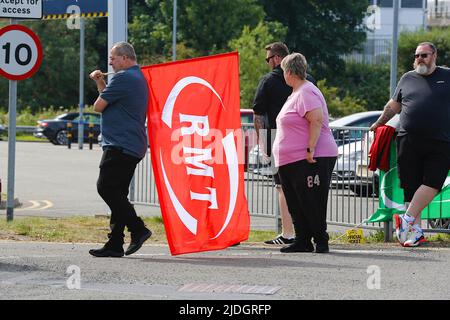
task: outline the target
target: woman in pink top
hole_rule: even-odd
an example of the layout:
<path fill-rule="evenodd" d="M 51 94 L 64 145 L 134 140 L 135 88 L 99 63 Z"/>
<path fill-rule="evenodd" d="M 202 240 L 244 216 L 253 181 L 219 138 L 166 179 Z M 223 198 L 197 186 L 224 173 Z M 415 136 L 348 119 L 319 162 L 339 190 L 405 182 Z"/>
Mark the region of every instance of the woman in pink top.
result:
<path fill-rule="evenodd" d="M 278 130 L 273 146 L 273 154 L 276 168 L 278 166 L 282 186 L 293 222 L 296 234 L 295 242 L 289 246 L 281 248 L 280 252 L 314 252 L 313 240 L 316 245 L 315 252 L 320 253 L 329 252 L 327 227 L 326 220 L 328 193 L 332 172 L 338 153 L 337 146 L 328 125 L 329 121 L 327 105 L 323 96 L 319 89 L 306 79 L 307 61 L 301 53 L 292 53 L 284 58 L 281 63 L 286 83 L 294 89 L 285 103 L 276 120 Z"/>

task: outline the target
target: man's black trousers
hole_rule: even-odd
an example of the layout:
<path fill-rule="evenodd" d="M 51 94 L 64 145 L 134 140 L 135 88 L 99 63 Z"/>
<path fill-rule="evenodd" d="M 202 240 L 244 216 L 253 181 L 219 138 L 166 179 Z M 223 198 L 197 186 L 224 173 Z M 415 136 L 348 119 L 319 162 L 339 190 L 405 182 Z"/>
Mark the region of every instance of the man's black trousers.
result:
<path fill-rule="evenodd" d="M 131 233 L 137 233 L 142 231 L 144 227 L 143 221 L 137 216 L 136 212 L 128 199 L 129 187 L 132 178 L 137 164 L 139 163 L 141 159 L 125 154 L 120 149 L 113 148 L 104 150 L 100 164 L 100 172 L 97 184 L 97 189 L 99 194 L 110 208 L 111 212 L 110 226 L 111 224 L 110 244 L 115 245 L 123 245 L 124 230 L 126 225 Z"/>

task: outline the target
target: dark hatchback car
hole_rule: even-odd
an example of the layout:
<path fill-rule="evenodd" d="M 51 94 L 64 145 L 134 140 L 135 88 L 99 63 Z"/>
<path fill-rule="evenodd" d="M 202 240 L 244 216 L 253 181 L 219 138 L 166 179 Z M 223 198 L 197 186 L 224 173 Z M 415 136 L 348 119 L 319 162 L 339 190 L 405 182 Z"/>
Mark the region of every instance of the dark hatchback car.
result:
<path fill-rule="evenodd" d="M 46 138 L 55 145 L 63 145 L 67 144 L 67 124 L 72 122 L 72 130 L 73 142 L 78 142 L 78 126 L 80 118 L 79 113 L 74 112 L 70 113 L 67 113 L 60 115 L 53 119 L 39 120 L 33 135 L 39 138 Z M 87 142 L 89 134 L 89 124 L 92 123 L 94 136 L 92 141 L 96 142 L 97 138 L 100 133 L 100 126 L 101 114 L 93 113 L 85 112 L 82 121 L 84 127 L 83 131 L 84 141 Z"/>
<path fill-rule="evenodd" d="M 6 136 L 7 132 L 7 131 L 6 127 L 1 124 L 0 125 L 0 140 L 2 140 L 2 137 Z"/>

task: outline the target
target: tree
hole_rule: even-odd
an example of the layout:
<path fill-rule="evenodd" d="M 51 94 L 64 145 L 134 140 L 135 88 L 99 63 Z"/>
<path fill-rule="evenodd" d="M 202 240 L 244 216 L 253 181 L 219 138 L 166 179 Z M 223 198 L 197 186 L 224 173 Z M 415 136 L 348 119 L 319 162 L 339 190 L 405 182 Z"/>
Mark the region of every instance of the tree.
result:
<path fill-rule="evenodd" d="M 342 99 L 338 94 L 339 90 L 337 87 L 330 87 L 326 85 L 326 80 L 319 80 L 318 83 L 318 87 L 321 91 L 325 98 L 330 116 L 335 117 L 340 117 L 351 114 L 359 112 L 366 111 L 364 106 L 365 102 L 357 98 L 351 96 L 346 93 Z"/>
<path fill-rule="evenodd" d="M 390 68 L 390 64 L 383 64 L 377 65 L 356 63 L 352 62 L 346 62 L 344 70 L 333 75 L 327 82 L 330 86 L 339 87 L 338 94 L 343 100 L 346 95 L 354 97 L 364 102 L 364 105 L 367 110 L 381 110 L 389 99 Z"/>
<path fill-rule="evenodd" d="M 254 27 L 264 18 L 264 12 L 262 7 L 257 4 L 255 0 L 235 0 L 231 1 L 215 0 L 186 0 L 180 2 L 180 11 L 186 14 L 180 14 L 180 27 L 182 31 L 182 35 L 181 39 L 185 41 L 188 47 L 196 48 L 202 54 L 207 54 L 221 52 L 227 49 L 229 40 L 238 37 L 241 32 L 244 25 Z M 183 3 L 187 3 L 184 8 Z M 191 4 L 187 5 L 188 1 Z"/>
<path fill-rule="evenodd" d="M 227 1 L 217 0 L 179 0 L 177 11 L 177 40 L 185 47 L 195 50 L 198 56 L 207 55 L 227 51 L 229 41 L 239 36 L 244 25 L 248 25 L 254 28 L 264 17 L 264 12 L 261 6 L 257 2 L 257 0 L 231 0 Z M 154 15 L 156 22 L 152 28 L 154 33 L 158 29 L 161 33 L 161 38 L 165 38 L 165 53 L 172 42 L 166 40 L 172 39 L 173 5 L 173 0 L 145 0 Z"/>
<path fill-rule="evenodd" d="M 342 54 L 348 53 L 357 48 L 365 40 L 366 36 L 363 20 L 368 4 L 367 0 L 345 0 L 333 1 L 311 0 L 280 0 L 276 1 L 270 0 L 259 0 L 267 14 L 267 21 L 278 21 L 289 28 L 286 39 L 287 45 L 291 50 L 303 53 L 311 66 L 315 77 L 320 78 L 327 68 L 335 71 L 344 66 L 342 61 L 338 56 Z"/>
<path fill-rule="evenodd" d="M 140 64 L 145 65 L 157 63 L 166 61 L 169 56 L 171 43 L 171 25 L 166 23 L 169 17 L 164 17 L 161 8 L 162 1 L 155 1 L 135 0 L 130 3 L 128 30 L 130 43 L 134 46 Z"/>
<path fill-rule="evenodd" d="M 434 28 L 429 31 L 422 30 L 414 32 L 404 32 L 400 34 L 398 48 L 398 57 L 399 77 L 405 72 L 413 69 L 413 65 L 414 59 L 413 55 L 419 43 L 428 41 L 433 43 L 437 46 L 438 54 L 436 65 L 445 65 L 450 68 L 449 60 L 450 61 L 450 27 L 445 27 L 443 28 Z"/>
<path fill-rule="evenodd" d="M 253 30 L 249 26 L 245 26 L 240 37 L 229 42 L 230 49 L 239 50 L 240 64 L 240 77 L 241 99 L 241 106 L 247 108 L 251 108 L 256 88 L 261 77 L 269 71 L 268 67 L 264 59 L 266 55 L 265 46 L 270 43 L 277 41 L 283 41 L 288 30 L 281 23 L 275 22 L 260 22 Z"/>

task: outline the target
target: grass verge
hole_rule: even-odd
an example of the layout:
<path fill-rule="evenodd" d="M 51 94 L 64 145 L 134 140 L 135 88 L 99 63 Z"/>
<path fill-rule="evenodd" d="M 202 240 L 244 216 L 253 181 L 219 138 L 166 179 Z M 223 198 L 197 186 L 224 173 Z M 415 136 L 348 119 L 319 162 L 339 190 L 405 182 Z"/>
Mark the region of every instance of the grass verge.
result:
<path fill-rule="evenodd" d="M 17 217 L 11 223 L 4 220 L 0 220 L 0 239 L 7 240 L 20 240 L 54 242 L 102 243 L 106 241 L 109 230 L 109 218 L 103 217 L 80 217 L 56 218 L 30 217 Z M 163 222 L 161 217 L 144 218 L 145 224 L 152 230 L 153 234 L 151 239 L 153 243 L 167 243 Z M 248 242 L 261 242 L 276 236 L 276 232 L 266 231 L 251 231 Z M 129 242 L 129 234 L 127 231 L 125 241 Z"/>
<path fill-rule="evenodd" d="M 56 218 L 32 217 L 16 217 L 13 222 L 8 222 L 4 219 L 0 220 L 0 240 L 11 240 L 34 241 L 88 243 L 103 243 L 107 241 L 107 234 L 109 231 L 109 218 L 103 217 L 77 216 L 78 217 Z M 149 217 L 144 219 L 145 224 L 153 231 L 152 243 L 157 243 L 166 244 L 167 240 L 162 219 L 161 217 Z M 251 230 L 247 242 L 252 243 L 261 243 L 276 236 L 276 233 L 272 231 L 265 231 Z M 450 234 L 434 234 L 428 237 L 429 242 L 446 246 L 450 245 Z M 376 231 L 364 237 L 364 243 L 371 244 L 384 242 L 384 233 L 381 231 Z M 330 242 L 337 244 L 347 244 L 349 242 L 345 234 L 333 233 L 330 236 Z M 125 241 L 129 242 L 129 234 L 127 231 Z"/>
<path fill-rule="evenodd" d="M 16 136 L 16 141 L 36 142 L 48 142 L 48 140 L 47 139 L 37 138 L 32 135 L 34 134 L 18 133 Z"/>
<path fill-rule="evenodd" d="M 18 132 L 16 135 L 16 141 L 29 142 L 48 142 L 48 140 L 46 139 L 38 138 L 34 137 L 32 133 L 28 133 Z M 7 135 L 5 136 L 0 136 L 0 140 L 8 141 L 8 137 Z"/>

